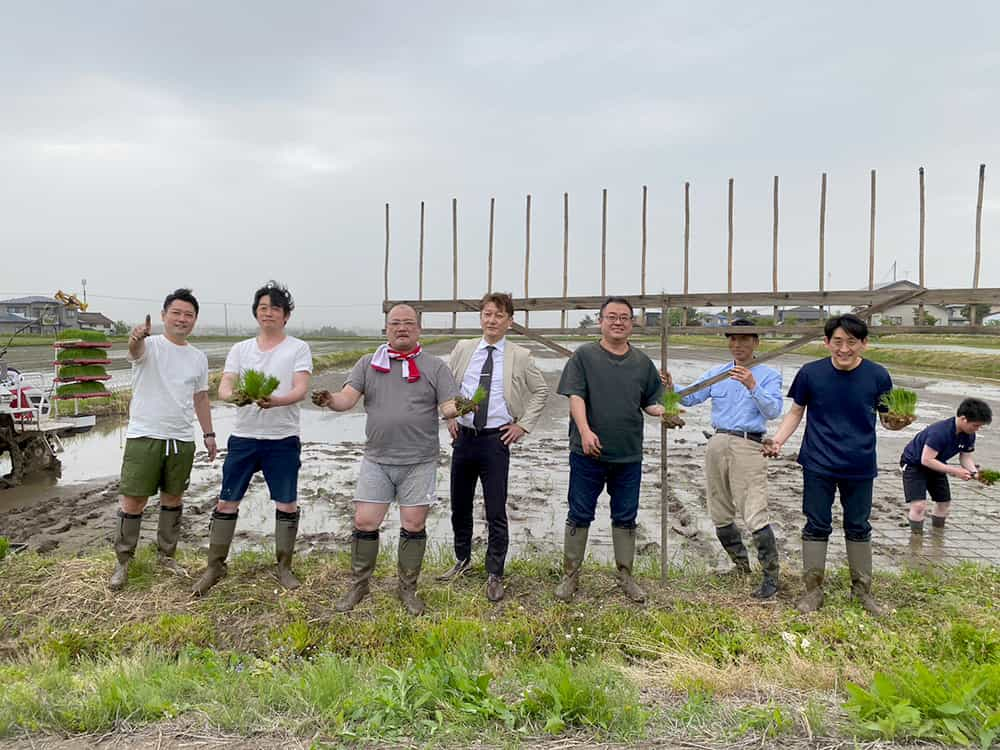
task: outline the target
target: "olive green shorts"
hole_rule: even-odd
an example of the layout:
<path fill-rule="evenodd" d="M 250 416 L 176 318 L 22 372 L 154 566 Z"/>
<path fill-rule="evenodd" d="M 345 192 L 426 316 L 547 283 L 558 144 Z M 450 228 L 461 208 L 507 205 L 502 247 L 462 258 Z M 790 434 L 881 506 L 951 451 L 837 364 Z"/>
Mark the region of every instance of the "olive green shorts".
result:
<path fill-rule="evenodd" d="M 159 490 L 170 495 L 181 496 L 188 486 L 195 452 L 195 442 L 190 442 L 140 437 L 127 439 L 123 458 L 119 491 L 123 495 L 133 497 L 151 497 Z"/>

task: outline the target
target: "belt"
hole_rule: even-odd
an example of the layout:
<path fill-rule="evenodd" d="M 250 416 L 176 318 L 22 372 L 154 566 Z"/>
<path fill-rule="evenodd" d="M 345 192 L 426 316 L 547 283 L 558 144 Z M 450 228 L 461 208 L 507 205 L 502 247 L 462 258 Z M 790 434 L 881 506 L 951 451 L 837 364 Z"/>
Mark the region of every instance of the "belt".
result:
<path fill-rule="evenodd" d="M 502 428 L 499 427 L 495 428 L 487 428 L 479 429 L 467 427 L 463 425 L 459 425 L 459 430 L 464 434 L 475 436 L 482 436 L 496 434 L 500 432 Z"/>
<path fill-rule="evenodd" d="M 756 442 L 762 443 L 765 433 L 763 432 L 751 432 L 716 428 L 716 434 L 725 434 L 739 437 Z"/>

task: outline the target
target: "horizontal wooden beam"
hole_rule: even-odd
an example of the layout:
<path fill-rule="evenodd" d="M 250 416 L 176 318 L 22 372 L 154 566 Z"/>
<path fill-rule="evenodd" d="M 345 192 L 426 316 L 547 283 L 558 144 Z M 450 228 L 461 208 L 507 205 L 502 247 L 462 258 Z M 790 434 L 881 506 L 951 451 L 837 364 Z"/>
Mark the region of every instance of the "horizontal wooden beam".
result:
<path fill-rule="evenodd" d="M 867 306 L 886 301 L 899 294 L 899 289 L 889 290 L 853 290 L 823 291 L 704 293 L 657 295 L 623 295 L 635 308 L 660 309 L 663 304 L 676 308 L 703 308 L 795 306 L 803 305 L 844 306 Z M 1000 305 L 1000 288 L 928 289 L 916 296 L 910 304 L 922 303 L 927 305 L 974 304 Z M 598 310 L 606 298 L 599 296 L 578 296 L 574 297 L 546 297 L 514 298 L 514 309 L 533 311 Z M 395 304 L 407 304 L 419 312 L 460 312 L 478 308 L 479 299 L 388 300 L 383 302 L 383 312 L 388 312 Z"/>
<path fill-rule="evenodd" d="M 888 336 L 898 334 L 928 334 L 953 336 L 958 335 L 987 335 L 1000 337 L 1000 326 L 886 326 L 869 326 L 870 336 Z M 784 326 L 749 326 L 740 328 L 740 333 L 777 334 L 784 336 L 798 336 L 817 331 L 817 341 L 823 336 L 817 325 L 797 325 Z M 531 333 L 546 336 L 569 336 L 585 338 L 593 338 L 601 336 L 598 327 L 578 328 L 553 328 L 531 327 Z M 686 334 L 708 336 L 723 336 L 724 327 L 694 326 L 670 326 L 671 336 Z M 439 328 L 424 327 L 421 334 L 426 336 L 451 335 L 467 337 L 482 335 L 481 328 Z M 635 326 L 633 330 L 634 335 L 660 337 L 660 326 Z M 684 341 L 679 341 L 677 345 L 683 345 Z"/>

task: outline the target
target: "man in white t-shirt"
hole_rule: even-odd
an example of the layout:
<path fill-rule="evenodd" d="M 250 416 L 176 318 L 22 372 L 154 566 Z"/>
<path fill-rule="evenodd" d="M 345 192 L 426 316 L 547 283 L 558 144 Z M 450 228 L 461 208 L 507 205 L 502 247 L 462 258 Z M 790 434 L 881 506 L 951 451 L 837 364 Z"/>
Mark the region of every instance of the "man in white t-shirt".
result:
<path fill-rule="evenodd" d="M 159 490 L 160 506 L 157 535 L 158 559 L 166 567 L 177 573 L 185 574 L 174 559 L 180 530 L 183 491 L 187 488 L 195 451 L 193 420 L 197 415 L 210 460 L 214 459 L 217 450 L 207 389 L 208 367 L 206 355 L 186 342 L 197 321 L 199 305 L 189 289 L 178 289 L 166 297 L 161 314 L 164 330 L 162 335 L 151 336 L 150 317 L 130 332 L 128 356 L 132 363 L 132 395 L 120 484 L 121 496 L 115 547 L 117 564 L 108 585 L 113 590 L 121 590 L 127 582 L 128 567 L 139 539 L 142 514 L 149 497 Z"/>
<path fill-rule="evenodd" d="M 252 310 L 259 327 L 257 337 L 234 344 L 227 357 L 219 390 L 220 399 L 242 401 L 238 392 L 240 376 L 251 369 L 277 378 L 280 384 L 270 396 L 239 407 L 234 427 L 228 441 L 219 500 L 212 516 L 207 569 L 194 586 L 193 593 L 203 595 L 228 573 L 226 560 L 236 527 L 239 505 L 255 472 L 262 471 L 276 510 L 275 540 L 278 580 L 288 590 L 301 585 L 290 569 L 298 527 L 297 482 L 300 463 L 300 403 L 306 395 L 312 369 L 312 357 L 308 344 L 285 333 L 285 327 L 294 307 L 292 296 L 285 287 L 272 280 L 255 292 Z"/>

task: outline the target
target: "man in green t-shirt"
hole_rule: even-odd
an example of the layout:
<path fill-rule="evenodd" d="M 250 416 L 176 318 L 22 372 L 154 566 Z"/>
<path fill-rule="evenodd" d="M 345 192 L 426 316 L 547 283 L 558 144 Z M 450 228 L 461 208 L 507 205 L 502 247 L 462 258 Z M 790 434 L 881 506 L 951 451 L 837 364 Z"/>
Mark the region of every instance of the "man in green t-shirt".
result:
<path fill-rule="evenodd" d="M 580 570 L 585 554 L 589 528 L 594 519 L 598 497 L 605 488 L 610 496 L 613 547 L 619 584 L 629 599 L 642 603 L 646 595 L 632 578 L 642 458 L 643 413 L 658 417 L 664 412 L 660 401 L 662 386 L 656 367 L 648 357 L 628 344 L 633 327 L 633 309 L 626 298 L 609 296 L 600 309 L 601 340 L 578 347 L 565 366 L 557 391 L 570 399 L 569 441 L 570 453 L 569 507 L 564 537 L 564 577 L 555 592 L 557 598 L 569 602 L 576 592 Z"/>

